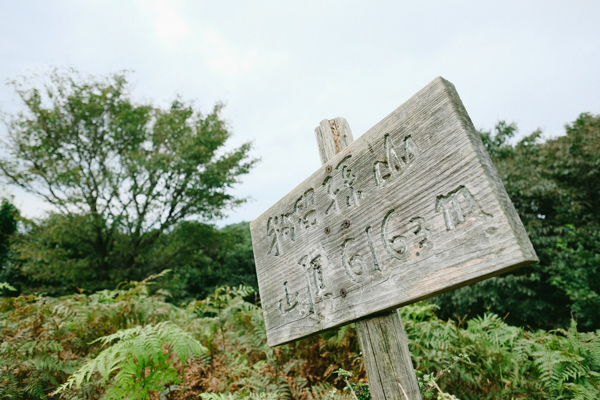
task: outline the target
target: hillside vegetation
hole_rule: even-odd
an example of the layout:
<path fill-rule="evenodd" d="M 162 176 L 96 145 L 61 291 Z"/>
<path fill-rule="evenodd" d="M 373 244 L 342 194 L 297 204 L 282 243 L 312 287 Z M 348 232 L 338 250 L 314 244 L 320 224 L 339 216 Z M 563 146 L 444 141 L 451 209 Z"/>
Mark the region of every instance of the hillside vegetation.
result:
<path fill-rule="evenodd" d="M 600 216 L 600 153 L 600 116 L 582 114 L 572 123 L 567 125 L 565 136 L 543 140 L 541 131 L 537 131 L 514 143 L 516 125 L 500 122 L 493 132 L 481 132 L 481 136 L 540 259 L 540 263 L 516 271 L 447 293 L 432 300 L 441 307 L 437 316 L 458 320 L 492 311 L 506 318 L 507 323 L 518 326 L 549 329 L 568 327 L 573 316 L 577 321 L 580 329 L 590 331 L 600 329 Z"/>
<path fill-rule="evenodd" d="M 272 349 L 266 343 L 265 328 L 260 306 L 254 303 L 255 295 L 250 287 L 220 288 L 205 300 L 192 302 L 178 307 L 165 301 L 165 293 L 149 294 L 149 280 L 141 282 L 131 282 L 126 289 L 97 292 L 91 295 L 79 294 L 57 298 L 34 296 L 4 297 L 0 304 L 0 336 L 4 337 L 0 350 L 0 399 L 62 399 L 132 398 L 205 399 L 351 399 L 350 392 L 342 390 L 346 385 L 335 372 L 341 368 L 352 373 L 352 383 L 366 382 L 355 329 L 351 325 Z M 424 398 L 444 398 L 436 387 L 461 399 L 591 399 L 600 397 L 600 333 L 580 333 L 574 321 L 567 330 L 531 331 L 508 325 L 498 316 L 491 313 L 458 324 L 438 319 L 431 304 L 419 303 L 401 309 L 402 316 L 410 342 L 411 354 L 420 379 Z"/>
<path fill-rule="evenodd" d="M 4 181 L 43 198 L 54 211 L 39 219 L 25 219 L 9 197 L 0 201 L 0 399 L 8 399 L 240 399 L 369 399 L 368 386 L 355 329 L 350 325 L 276 348 L 267 347 L 248 222 L 217 228 L 214 222 L 247 199 L 235 197 L 229 192 L 255 164 L 249 143 L 225 151 L 231 133 L 218 104 L 208 113 L 201 113 L 193 103 L 176 97 L 167 108 L 133 100 L 126 72 L 104 77 L 86 77 L 74 71 L 52 71 L 42 86 L 29 77 L 11 83 L 23 104 L 23 112 L 2 116 L 7 127 L 5 150 L 0 159 L 0 174 Z M 539 263 L 400 309 L 424 399 L 600 399 L 600 196 L 600 116 L 581 114 L 559 138 L 543 138 L 540 130 L 516 140 L 517 126 L 500 121 L 493 131 L 479 132 L 539 257 Z"/>

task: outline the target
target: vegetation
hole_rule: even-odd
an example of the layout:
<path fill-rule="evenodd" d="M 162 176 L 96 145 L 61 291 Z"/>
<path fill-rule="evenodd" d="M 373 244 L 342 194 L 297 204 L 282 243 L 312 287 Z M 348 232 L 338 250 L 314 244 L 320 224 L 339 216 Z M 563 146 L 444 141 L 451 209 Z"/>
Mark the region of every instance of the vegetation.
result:
<path fill-rule="evenodd" d="M 90 295 L 78 294 L 56 298 L 23 295 L 14 298 L 4 297 L 0 304 L 0 336 L 4 339 L 0 348 L 0 398 L 15 399 L 64 398 L 98 398 L 103 394 L 117 398 L 135 386 L 154 388 L 159 382 L 167 390 L 181 379 L 182 398 L 196 398 L 202 393 L 239 392 L 243 394 L 266 392 L 311 398 L 312 394 L 325 393 L 334 387 L 324 382 L 333 370 L 328 363 L 333 362 L 360 371 L 361 362 L 356 351 L 356 335 L 345 335 L 351 328 L 276 349 L 270 348 L 266 343 L 265 329 L 260 307 L 243 299 L 254 299 L 253 289 L 246 287 L 219 289 L 205 300 L 191 302 L 182 307 L 177 307 L 165 301 L 165 293 L 161 291 L 150 294 L 149 286 L 152 282 L 148 280 L 140 282 L 130 282 L 127 288 L 101 291 Z M 198 351 L 185 352 L 176 350 L 176 338 L 181 338 Z M 123 349 L 129 351 L 141 349 L 135 358 L 122 355 L 110 358 Z M 78 369 L 82 368 L 57 394 L 51 394 Z M 153 341 L 151 333 L 158 329 L 163 332 L 162 339 Z M 149 359 L 154 363 L 153 368 L 143 368 L 142 362 Z M 147 334 L 129 337 L 133 329 Z M 134 340 L 136 345 L 122 342 Z M 199 342 L 203 348 L 194 344 L 191 340 Z M 180 332 L 185 331 L 190 339 Z M 160 356 L 159 343 L 163 352 Z"/>
<path fill-rule="evenodd" d="M 257 287 L 256 275 L 249 227 L 248 223 L 235 224 L 219 229 L 213 226 L 195 221 L 182 221 L 158 239 L 151 252 L 159 257 L 177 250 L 177 254 L 168 262 L 173 272 L 159 285 L 171 294 L 169 300 L 176 304 L 208 296 L 218 287 L 224 285 L 234 286 L 244 284 Z M 51 220 L 57 216 L 53 215 L 46 220 L 39 222 L 18 218 L 25 232 L 12 235 L 12 258 L 0 273 L 0 279 L 9 282 L 22 292 L 30 294 L 43 293 L 52 295 L 77 292 L 91 289 L 86 280 L 78 282 L 79 274 L 77 270 L 65 270 L 62 275 L 71 275 L 63 283 L 44 274 L 46 262 L 51 264 L 52 260 L 34 259 L 39 253 L 34 247 L 51 248 L 54 255 L 60 252 L 63 261 L 76 262 L 77 249 L 85 248 L 76 232 L 72 231 L 70 224 L 59 224 L 52 226 Z M 32 258 L 40 265 L 36 273 L 32 273 L 31 264 L 24 266 L 23 261 Z M 110 287 L 114 287 L 122 281 L 116 276 Z M 93 255 L 86 254 L 86 259 L 92 259 Z"/>
<path fill-rule="evenodd" d="M 493 132 L 482 132 L 482 138 L 495 164 L 510 197 L 517 210 L 540 259 L 539 264 L 445 294 L 433 300 L 440 308 L 438 315 L 443 318 L 463 319 L 467 316 L 483 315 L 488 310 L 506 317 L 506 321 L 513 325 L 549 328 L 568 327 L 573 315 L 581 329 L 588 331 L 600 329 L 600 291 L 600 215 L 597 211 L 600 205 L 600 117 L 582 113 L 575 122 L 566 126 L 566 135 L 543 141 L 539 130 L 512 145 L 510 140 L 515 136 L 516 126 L 500 122 Z"/>
<path fill-rule="evenodd" d="M 262 311 L 254 302 L 253 290 L 249 287 L 221 288 L 206 299 L 178 307 L 166 302 L 164 293 L 149 294 L 149 280 L 129 283 L 126 289 L 51 298 L 35 296 L 4 297 L 0 304 L 0 335 L 4 338 L 0 350 L 0 397 L 4 399 L 30 399 L 49 398 L 82 399 L 155 398 L 161 393 L 171 399 L 287 399 L 336 399 L 369 398 L 356 333 L 352 325 L 276 348 L 267 346 Z M 460 324 L 436 318 L 434 305 L 419 303 L 401 309 L 414 363 L 419 375 L 424 399 L 451 398 L 448 392 L 460 399 L 502 398 L 527 399 L 590 399 L 600 397 L 600 333 L 581 333 L 574 322 L 565 330 L 535 332 L 508 325 L 499 316 L 489 313 Z M 354 392 L 343 390 L 349 382 Z"/>
<path fill-rule="evenodd" d="M 12 83 L 26 110 L 4 118 L 7 128 L 6 156 L 0 159 L 0 169 L 7 182 L 41 197 L 57 211 L 40 223 L 30 224 L 28 233 L 14 246 L 21 273 L 43 284 L 57 294 L 67 288 L 81 287 L 91 290 L 107 288 L 123 280 L 136 280 L 182 262 L 181 255 L 189 252 L 189 242 L 160 240 L 183 222 L 192 219 L 210 221 L 223 215 L 223 211 L 245 202 L 227 192 L 257 161 L 249 159 L 249 143 L 225 153 L 223 145 L 231 135 L 220 113 L 222 106 L 218 104 L 209 114 L 203 115 L 191 104 L 177 97 L 166 110 L 148 103 L 133 103 L 125 74 L 116 74 L 105 78 L 83 77 L 75 72 L 55 72 L 49 75 L 42 89 L 32 86 L 27 78 Z"/>
<path fill-rule="evenodd" d="M 172 276 L 161 286 L 169 291 L 172 296 L 169 300 L 176 304 L 180 302 L 207 297 L 219 287 L 225 285 L 233 287 L 242 284 L 251 286 L 257 290 L 257 280 L 249 226 L 246 222 L 230 225 L 217 230 L 212 226 L 189 222 L 179 225 L 167 239 L 168 240 L 190 243 L 189 250 L 186 256 L 179 265 L 175 265 Z"/>
<path fill-rule="evenodd" d="M 218 229 L 212 224 L 229 209 L 244 202 L 228 191 L 257 161 L 249 157 L 250 144 L 225 152 L 229 131 L 217 105 L 209 114 L 202 114 L 190 103 L 178 98 L 166 109 L 132 100 L 125 73 L 102 78 L 84 77 L 72 71 L 51 73 L 42 89 L 35 87 L 28 78 L 11 83 L 24 103 L 24 112 L 4 118 L 8 133 L 5 155 L 0 160 L 0 172 L 6 181 L 44 198 L 56 211 L 39 220 L 26 220 L 9 200 L 1 200 L 0 212 L 0 399 L 119 399 L 123 398 L 182 399 L 370 399 L 356 333 L 353 324 L 276 348 L 267 346 L 256 280 L 249 227 L 246 222 Z M 540 258 L 540 263 L 401 309 L 420 388 L 425 399 L 600 399 L 600 218 L 596 212 L 600 207 L 600 116 L 584 114 L 566 128 L 566 135 L 543 141 L 539 130 L 515 143 L 516 125 L 499 122 L 494 131 L 480 133 Z"/>
<path fill-rule="evenodd" d="M 3 282 L 10 282 L 14 285 L 21 286 L 19 284 L 20 278 L 13 273 L 10 263 L 11 259 L 11 251 L 10 247 L 11 243 L 11 238 L 13 238 L 17 232 L 17 222 L 19 215 L 17 208 L 12 203 L 6 199 L 2 199 L 0 206 L 0 296 L 8 293 L 8 289 L 1 286 Z"/>
<path fill-rule="evenodd" d="M 119 331 L 111 335 L 105 336 L 95 340 L 107 345 L 115 342 L 112 346 L 99 353 L 97 357 L 81 366 L 54 394 L 59 394 L 73 387 L 82 387 L 84 382 L 89 382 L 95 372 L 99 373 L 103 380 L 114 382 L 106 391 L 106 398 L 147 399 L 152 391 L 162 391 L 168 383 L 179 384 L 181 380 L 171 360 L 171 353 L 175 354 L 184 366 L 189 357 L 198 356 L 205 350 L 201 344 L 180 328 L 167 320 L 156 325 L 140 326 Z M 118 372 L 111 376 L 117 369 Z"/>

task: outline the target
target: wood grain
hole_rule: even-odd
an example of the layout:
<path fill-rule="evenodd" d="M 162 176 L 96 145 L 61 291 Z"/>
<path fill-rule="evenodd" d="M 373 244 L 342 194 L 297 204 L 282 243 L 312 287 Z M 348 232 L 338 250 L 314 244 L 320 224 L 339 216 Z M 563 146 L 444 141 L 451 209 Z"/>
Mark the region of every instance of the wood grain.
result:
<path fill-rule="evenodd" d="M 439 76 L 350 145 L 351 132 L 341 120 L 337 123 L 346 134 L 323 144 L 319 149 L 324 165 L 251 224 L 252 239 L 269 345 L 278 345 L 373 314 L 392 309 L 535 262 L 537 258 L 520 220 L 452 84 Z M 314 133 L 327 128 L 323 122 Z"/>
<path fill-rule="evenodd" d="M 420 400 L 421 397 L 408 346 L 408 342 L 399 312 L 393 312 L 355 321 L 365 364 L 368 379 L 370 394 L 374 400 Z"/>
<path fill-rule="evenodd" d="M 368 378 L 370 395 L 375 400 L 391 400 L 395 399 L 414 400 L 422 400 L 408 347 L 408 340 L 399 313 L 392 312 L 369 317 L 356 321 L 356 325 Z M 334 143 L 339 143 L 340 133 L 339 126 L 344 126 L 346 130 L 350 130 L 347 121 L 341 117 L 331 120 L 324 120 L 315 131 L 319 150 L 324 147 L 323 143 L 329 136 L 334 138 Z M 351 133 L 343 143 L 335 148 L 335 153 L 328 151 L 321 155 L 323 164 L 353 142 Z"/>
<path fill-rule="evenodd" d="M 335 155 L 343 150 L 355 141 L 348 123 L 344 118 L 339 117 L 332 120 L 322 120 L 320 124 L 315 130 L 315 134 L 322 164 L 324 164 Z"/>

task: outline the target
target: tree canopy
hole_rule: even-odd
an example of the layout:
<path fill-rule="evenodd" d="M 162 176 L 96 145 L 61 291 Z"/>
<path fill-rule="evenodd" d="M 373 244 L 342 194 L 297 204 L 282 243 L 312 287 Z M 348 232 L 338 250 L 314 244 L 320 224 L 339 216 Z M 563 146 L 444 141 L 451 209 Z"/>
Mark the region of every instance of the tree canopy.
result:
<path fill-rule="evenodd" d="M 226 210 L 241 204 L 246 200 L 231 195 L 230 190 L 257 160 L 249 157 L 250 144 L 246 143 L 230 151 L 225 151 L 225 144 L 232 134 L 221 116 L 222 104 L 217 104 L 208 115 L 201 113 L 193 104 L 178 97 L 167 108 L 133 101 L 126 72 L 104 77 L 85 77 L 74 71 L 53 71 L 42 88 L 34 86 L 30 77 L 15 81 L 11 84 L 25 107 L 21 113 L 3 116 L 7 128 L 6 153 L 0 160 L 0 170 L 7 182 L 35 194 L 54 206 L 55 212 L 47 220 L 30 227 L 29 240 L 21 241 L 17 248 L 25 269 L 40 279 L 66 280 L 95 289 L 122 279 L 140 279 L 147 274 L 167 267 L 186 245 L 179 243 L 158 254 L 155 248 L 161 237 L 186 220 L 212 221 L 224 215 Z"/>
<path fill-rule="evenodd" d="M 31 221 L 21 217 L 15 207 L 5 201 L 0 208 L 0 280 L 27 292 L 68 293 L 78 288 L 93 290 L 115 287 L 121 281 L 139 280 L 170 267 L 173 271 L 162 285 L 173 293 L 172 302 L 207 296 L 219 285 L 256 284 L 252 247 L 247 223 L 217 229 L 210 223 L 244 201 L 231 195 L 228 190 L 254 166 L 249 143 L 225 153 L 224 146 L 231 134 L 220 114 L 221 104 L 206 115 L 199 112 L 192 103 L 176 98 L 167 109 L 133 102 L 125 73 L 102 78 L 83 78 L 75 73 L 53 73 L 43 88 L 33 86 L 27 79 L 12 84 L 25 105 L 22 113 L 5 116 L 8 134 L 5 156 L 0 159 L 0 170 L 6 180 L 44 198 L 57 210 L 43 219 Z M 573 315 L 582 330 L 600 329 L 600 217 L 596 211 L 600 206 L 600 116 L 582 114 L 566 128 L 565 136 L 543 140 L 539 130 L 515 142 L 516 125 L 499 122 L 493 131 L 479 132 L 536 249 L 540 263 L 432 298 L 439 307 L 438 316 L 461 320 L 492 311 L 514 325 L 549 329 L 568 326 Z"/>
<path fill-rule="evenodd" d="M 516 125 L 502 122 L 497 125 L 494 132 L 482 132 L 481 136 L 495 164 L 509 195 L 519 214 L 540 259 L 539 264 L 445 294 L 433 300 L 442 308 L 440 314 L 445 317 L 452 315 L 462 318 L 490 310 L 507 317 L 507 321 L 517 325 L 550 328 L 568 325 L 572 314 L 582 329 L 600 329 L 600 316 L 597 311 L 600 307 L 600 216 L 597 211 L 600 205 L 600 117 L 584 113 L 566 127 L 566 135 L 543 141 L 539 130 L 523 138 L 513 145 L 510 140 L 516 134 Z"/>

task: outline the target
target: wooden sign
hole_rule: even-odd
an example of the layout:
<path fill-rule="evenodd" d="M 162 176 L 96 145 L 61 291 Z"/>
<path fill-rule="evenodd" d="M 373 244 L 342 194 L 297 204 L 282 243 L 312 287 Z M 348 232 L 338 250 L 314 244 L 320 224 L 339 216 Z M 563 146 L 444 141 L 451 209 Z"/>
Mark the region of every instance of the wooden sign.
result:
<path fill-rule="evenodd" d="M 353 143 L 350 130 L 341 118 L 329 128 L 328 123 L 316 130 L 334 129 L 332 140 L 320 147 L 324 165 L 250 225 L 259 285 L 269 344 L 275 346 L 370 315 L 400 307 L 537 261 L 536 255 L 523 226 L 471 121 L 453 85 L 439 76 Z M 332 147 L 343 148 L 346 142 L 351 144 L 330 159 L 324 156 Z"/>

